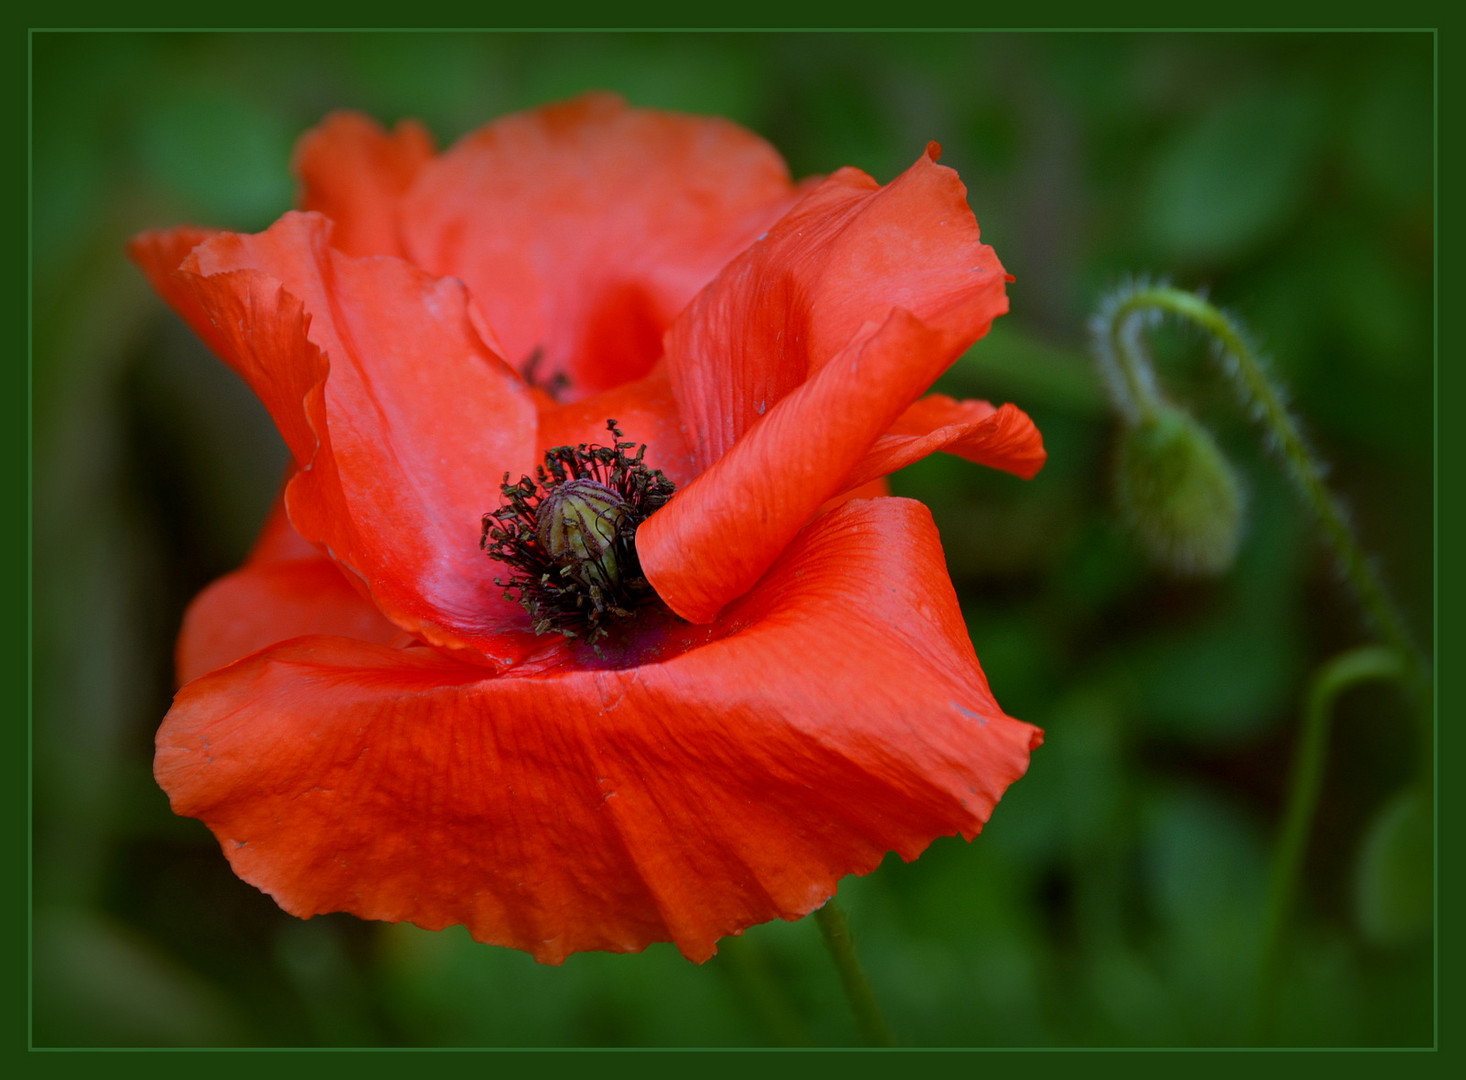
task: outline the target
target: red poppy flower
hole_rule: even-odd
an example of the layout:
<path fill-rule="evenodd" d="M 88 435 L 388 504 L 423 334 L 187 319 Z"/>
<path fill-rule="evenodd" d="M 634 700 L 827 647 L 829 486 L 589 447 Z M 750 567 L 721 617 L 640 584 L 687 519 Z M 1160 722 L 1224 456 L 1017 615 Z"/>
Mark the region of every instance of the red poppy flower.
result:
<path fill-rule="evenodd" d="M 613 97 L 594 95 L 493 122 L 438 156 L 415 124 L 387 133 L 359 115 L 333 115 L 298 148 L 303 207 L 256 236 L 185 228 L 137 237 L 130 251 L 160 293 L 266 404 L 294 458 L 282 498 L 245 566 L 204 590 L 188 611 L 177 651 L 181 689 L 157 737 L 156 775 L 178 813 L 204 820 L 239 874 L 297 916 L 336 911 L 437 929 L 462 922 L 477 940 L 516 947 L 554 964 L 578 950 L 634 951 L 664 939 L 701 962 L 720 937 L 774 917 L 799 918 L 826 901 L 844 874 L 870 872 L 891 849 L 912 860 L 938 835 L 976 835 L 1042 735 L 999 710 L 974 655 L 926 508 L 882 493 L 885 474 L 937 449 L 1030 477 L 1045 456 L 1035 427 L 1017 408 L 920 394 L 1006 310 L 1005 276 L 935 145 L 885 187 L 854 168 L 796 186 L 765 142 L 727 122 L 629 109 Z M 526 608 L 503 594 L 507 567 L 482 551 L 510 484 L 562 445 L 612 455 L 611 418 L 646 460 L 621 472 L 622 494 L 660 469 L 677 492 L 639 525 L 605 501 L 570 512 L 624 546 L 606 574 L 633 576 L 646 600 L 606 602 L 613 632 L 589 639 L 537 634 Z M 556 542 L 530 530 L 511 540 L 548 559 Z"/>

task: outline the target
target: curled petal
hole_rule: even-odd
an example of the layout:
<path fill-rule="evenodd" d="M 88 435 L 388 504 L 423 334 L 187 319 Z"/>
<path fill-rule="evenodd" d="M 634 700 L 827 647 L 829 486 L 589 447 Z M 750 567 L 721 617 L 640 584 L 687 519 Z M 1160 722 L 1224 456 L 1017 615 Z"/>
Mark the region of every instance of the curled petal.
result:
<path fill-rule="evenodd" d="M 304 407 L 305 398 L 323 382 L 327 368 L 325 360 L 306 337 L 307 319 L 298 298 L 286 294 L 277 281 L 258 274 L 239 274 L 204 289 L 195 275 L 179 274 L 179 269 L 197 247 L 221 233 L 184 226 L 174 230 L 142 233 L 129 244 L 128 253 L 146 274 L 155 290 L 190 326 L 214 353 L 226 361 L 250 386 L 271 415 L 297 466 L 307 465 L 316 453 L 317 438 Z"/>
<path fill-rule="evenodd" d="M 893 472 L 940 450 L 1030 480 L 1047 460 L 1040 433 L 1026 413 L 1009 403 L 997 408 L 987 402 L 975 400 L 957 401 L 944 395 L 932 394 L 912 404 L 875 444 L 845 482 L 852 488 Z"/>
<path fill-rule="evenodd" d="M 843 169 L 828 178 L 734 261 L 700 294 L 667 335 L 667 357 L 673 386 L 700 471 L 720 459 L 764 412 L 845 349 L 863 325 L 881 322 L 897 306 L 961 340 L 963 350 L 987 331 L 993 319 L 1007 311 L 1004 271 L 990 248 L 980 242 L 978 227 L 955 171 L 936 164 L 939 148 L 932 143 L 920 160 L 884 188 L 858 169 Z"/>
<path fill-rule="evenodd" d="M 811 378 L 777 403 L 727 452 L 639 528 L 636 543 L 643 570 L 663 602 L 694 624 L 710 622 L 726 604 L 750 589 L 822 504 L 845 488 L 850 473 L 906 407 L 966 346 L 959 337 L 931 327 L 897 308 L 873 334 L 869 330 Z"/>
<path fill-rule="evenodd" d="M 379 609 L 409 633 L 446 648 L 472 649 L 493 664 L 510 663 L 528 647 L 529 637 L 512 631 L 521 614 L 492 582 L 496 566 L 478 550 L 482 513 L 493 505 L 503 473 L 524 471 L 533 459 L 535 412 L 528 390 L 477 335 L 461 283 L 433 279 L 397 259 L 352 259 L 329 245 L 329 222 L 314 214 L 290 214 L 256 237 L 221 233 L 193 249 L 169 281 L 165 294 L 219 355 L 246 379 L 267 406 L 295 456 L 297 469 L 287 488 L 286 503 L 295 529 L 360 580 Z"/>
<path fill-rule="evenodd" d="M 787 209 L 797 196 L 781 157 L 762 139 L 727 121 L 632 109 L 612 94 L 590 94 L 567 102 L 505 117 L 465 137 L 425 168 L 403 202 L 406 241 L 413 260 L 432 272 L 464 279 L 506 348 L 507 359 L 543 379 L 567 376 L 573 396 L 589 395 L 644 376 L 661 354 L 663 331 L 696 293 L 732 257 Z"/>
<path fill-rule="evenodd" d="M 427 648 L 397 649 L 339 638 L 299 638 L 184 686 L 158 736 L 155 772 L 179 813 L 204 819 L 238 872 L 301 917 L 336 910 L 435 928 L 461 923 L 479 940 L 521 948 L 552 964 L 579 950 L 633 951 L 667 939 L 697 962 L 712 956 L 717 938 L 770 918 L 799 918 L 825 901 L 845 874 L 870 872 L 890 849 L 912 860 L 938 835 L 976 835 L 1007 785 L 1023 773 L 1042 733 L 1004 715 L 992 699 L 967 637 L 928 512 L 905 499 L 848 502 L 814 521 L 757 589 L 718 622 L 718 640 L 659 663 L 621 670 L 579 670 L 533 678 L 494 677 Z"/>
<path fill-rule="evenodd" d="M 405 256 L 398 225 L 398 201 L 433 153 L 432 137 L 419 122 L 402 121 L 390 135 L 373 119 L 359 113 L 342 111 L 333 113 L 298 142 L 291 167 L 301 182 L 300 209 L 319 212 L 333 221 L 332 243 L 345 253 L 356 256 L 382 255 Z"/>

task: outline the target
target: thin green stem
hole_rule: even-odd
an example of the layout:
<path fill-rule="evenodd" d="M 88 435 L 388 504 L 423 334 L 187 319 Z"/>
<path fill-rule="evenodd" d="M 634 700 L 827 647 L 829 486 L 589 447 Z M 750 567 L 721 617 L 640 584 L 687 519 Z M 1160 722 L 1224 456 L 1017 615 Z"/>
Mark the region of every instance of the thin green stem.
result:
<path fill-rule="evenodd" d="M 1317 518 L 1327 541 L 1367 614 L 1385 643 L 1402 655 L 1407 665 L 1406 677 L 1424 715 L 1429 716 L 1430 689 L 1426 663 L 1373 566 L 1365 556 L 1337 499 L 1324 483 L 1322 467 L 1308 447 L 1297 424 L 1237 323 L 1219 309 L 1192 293 L 1166 286 L 1142 286 L 1122 296 L 1104 312 L 1118 363 L 1127 372 L 1146 363 L 1138 354 L 1138 320 L 1149 312 L 1159 310 L 1187 319 L 1210 334 L 1222 349 L 1225 369 L 1279 449 L 1299 496 Z"/>
<path fill-rule="evenodd" d="M 867 1045 L 879 1047 L 891 1047 L 895 1045 L 894 1039 L 874 996 L 857 957 L 847 919 L 832 897 L 826 904 L 814 913 L 826 946 L 830 952 L 857 1024 Z"/>
<path fill-rule="evenodd" d="M 1368 681 L 1407 679 L 1407 659 L 1394 650 L 1378 646 L 1363 646 L 1334 657 L 1321 668 L 1313 680 L 1307 701 L 1304 729 L 1294 759 L 1283 826 L 1274 851 L 1261 957 L 1258 1024 L 1260 1036 L 1267 1038 L 1275 1015 L 1284 935 L 1297 892 L 1302 867 L 1319 801 L 1334 703 L 1345 690 Z"/>

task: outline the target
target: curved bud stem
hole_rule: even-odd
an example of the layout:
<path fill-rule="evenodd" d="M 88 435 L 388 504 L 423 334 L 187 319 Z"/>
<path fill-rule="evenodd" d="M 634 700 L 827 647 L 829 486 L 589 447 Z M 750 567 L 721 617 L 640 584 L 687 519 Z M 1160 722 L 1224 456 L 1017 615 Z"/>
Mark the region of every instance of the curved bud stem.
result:
<path fill-rule="evenodd" d="M 1404 674 L 1426 718 L 1430 710 L 1430 688 L 1426 660 L 1412 640 L 1379 575 L 1364 554 L 1337 499 L 1324 483 L 1322 466 L 1308 446 L 1276 385 L 1266 372 L 1239 323 L 1197 295 L 1169 286 L 1144 283 L 1118 291 L 1105 302 L 1093 325 L 1100 358 L 1110 376 L 1112 394 L 1127 417 L 1155 411 L 1159 400 L 1139 335 L 1145 322 L 1163 313 L 1181 317 L 1207 332 L 1217 347 L 1222 368 L 1237 388 L 1246 411 L 1262 425 L 1268 441 L 1275 446 L 1300 498 L 1318 520 L 1327 541 L 1372 624 L 1387 645 L 1400 654 L 1408 668 Z M 1119 400 L 1122 390 L 1129 394 L 1129 403 Z"/>
<path fill-rule="evenodd" d="M 1092 344 L 1116 410 L 1132 425 L 1152 421 L 1165 405 L 1156 385 L 1154 373 L 1141 333 L 1146 323 L 1153 321 L 1158 312 L 1151 308 L 1130 303 L 1127 295 L 1120 293 L 1109 297 L 1091 321 Z"/>

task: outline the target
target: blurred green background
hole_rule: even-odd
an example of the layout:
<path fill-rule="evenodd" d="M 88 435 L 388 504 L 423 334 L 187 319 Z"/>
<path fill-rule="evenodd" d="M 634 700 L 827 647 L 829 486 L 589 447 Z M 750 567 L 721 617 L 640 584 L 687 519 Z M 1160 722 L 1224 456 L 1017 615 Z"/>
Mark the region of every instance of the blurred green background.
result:
<path fill-rule="evenodd" d="M 1085 347 L 1084 322 L 1108 287 L 1143 272 L 1204 289 L 1254 328 L 1421 643 L 1429 649 L 1432 603 L 1432 45 L 1430 34 L 39 34 L 33 35 L 34 600 L 33 1045 L 843 1045 L 859 1041 L 813 921 L 756 927 L 698 968 L 664 944 L 637 956 L 577 955 L 559 969 L 466 938 L 333 916 L 298 922 L 233 875 L 202 823 L 175 818 L 151 778 L 152 735 L 172 696 L 171 649 L 183 607 L 197 590 L 241 561 L 280 478 L 286 455 L 262 408 L 154 297 L 122 252 L 133 231 L 187 222 L 258 231 L 292 205 L 291 143 L 334 107 L 423 120 L 443 144 L 500 114 L 600 86 L 645 106 L 729 116 L 767 137 L 802 176 L 853 163 L 887 182 L 937 138 L 1014 283 L 1011 314 L 945 378 L 939 390 L 1019 403 L 1044 431 L 1050 463 L 1028 484 L 939 456 L 896 477 L 895 488 L 932 505 L 980 658 L 1004 708 L 1047 729 L 1048 741 L 975 844 L 944 838 L 910 866 L 896 859 L 840 888 L 873 988 L 905 1045 L 1238 1045 L 1266 1036 L 1289 1045 L 1429 1045 L 1433 1039 L 1429 818 L 1408 802 L 1430 766 L 1417 720 L 1396 688 L 1365 686 L 1342 699 L 1274 1016 L 1255 1027 L 1258 955 L 1268 870 L 1307 684 L 1320 662 L 1368 637 L 1338 573 L 1193 333 L 1158 334 L 1160 378 L 1215 432 L 1247 488 L 1246 532 L 1235 569 L 1221 579 L 1180 581 L 1148 567 L 1113 517 L 1108 492 L 1116 425 Z"/>

